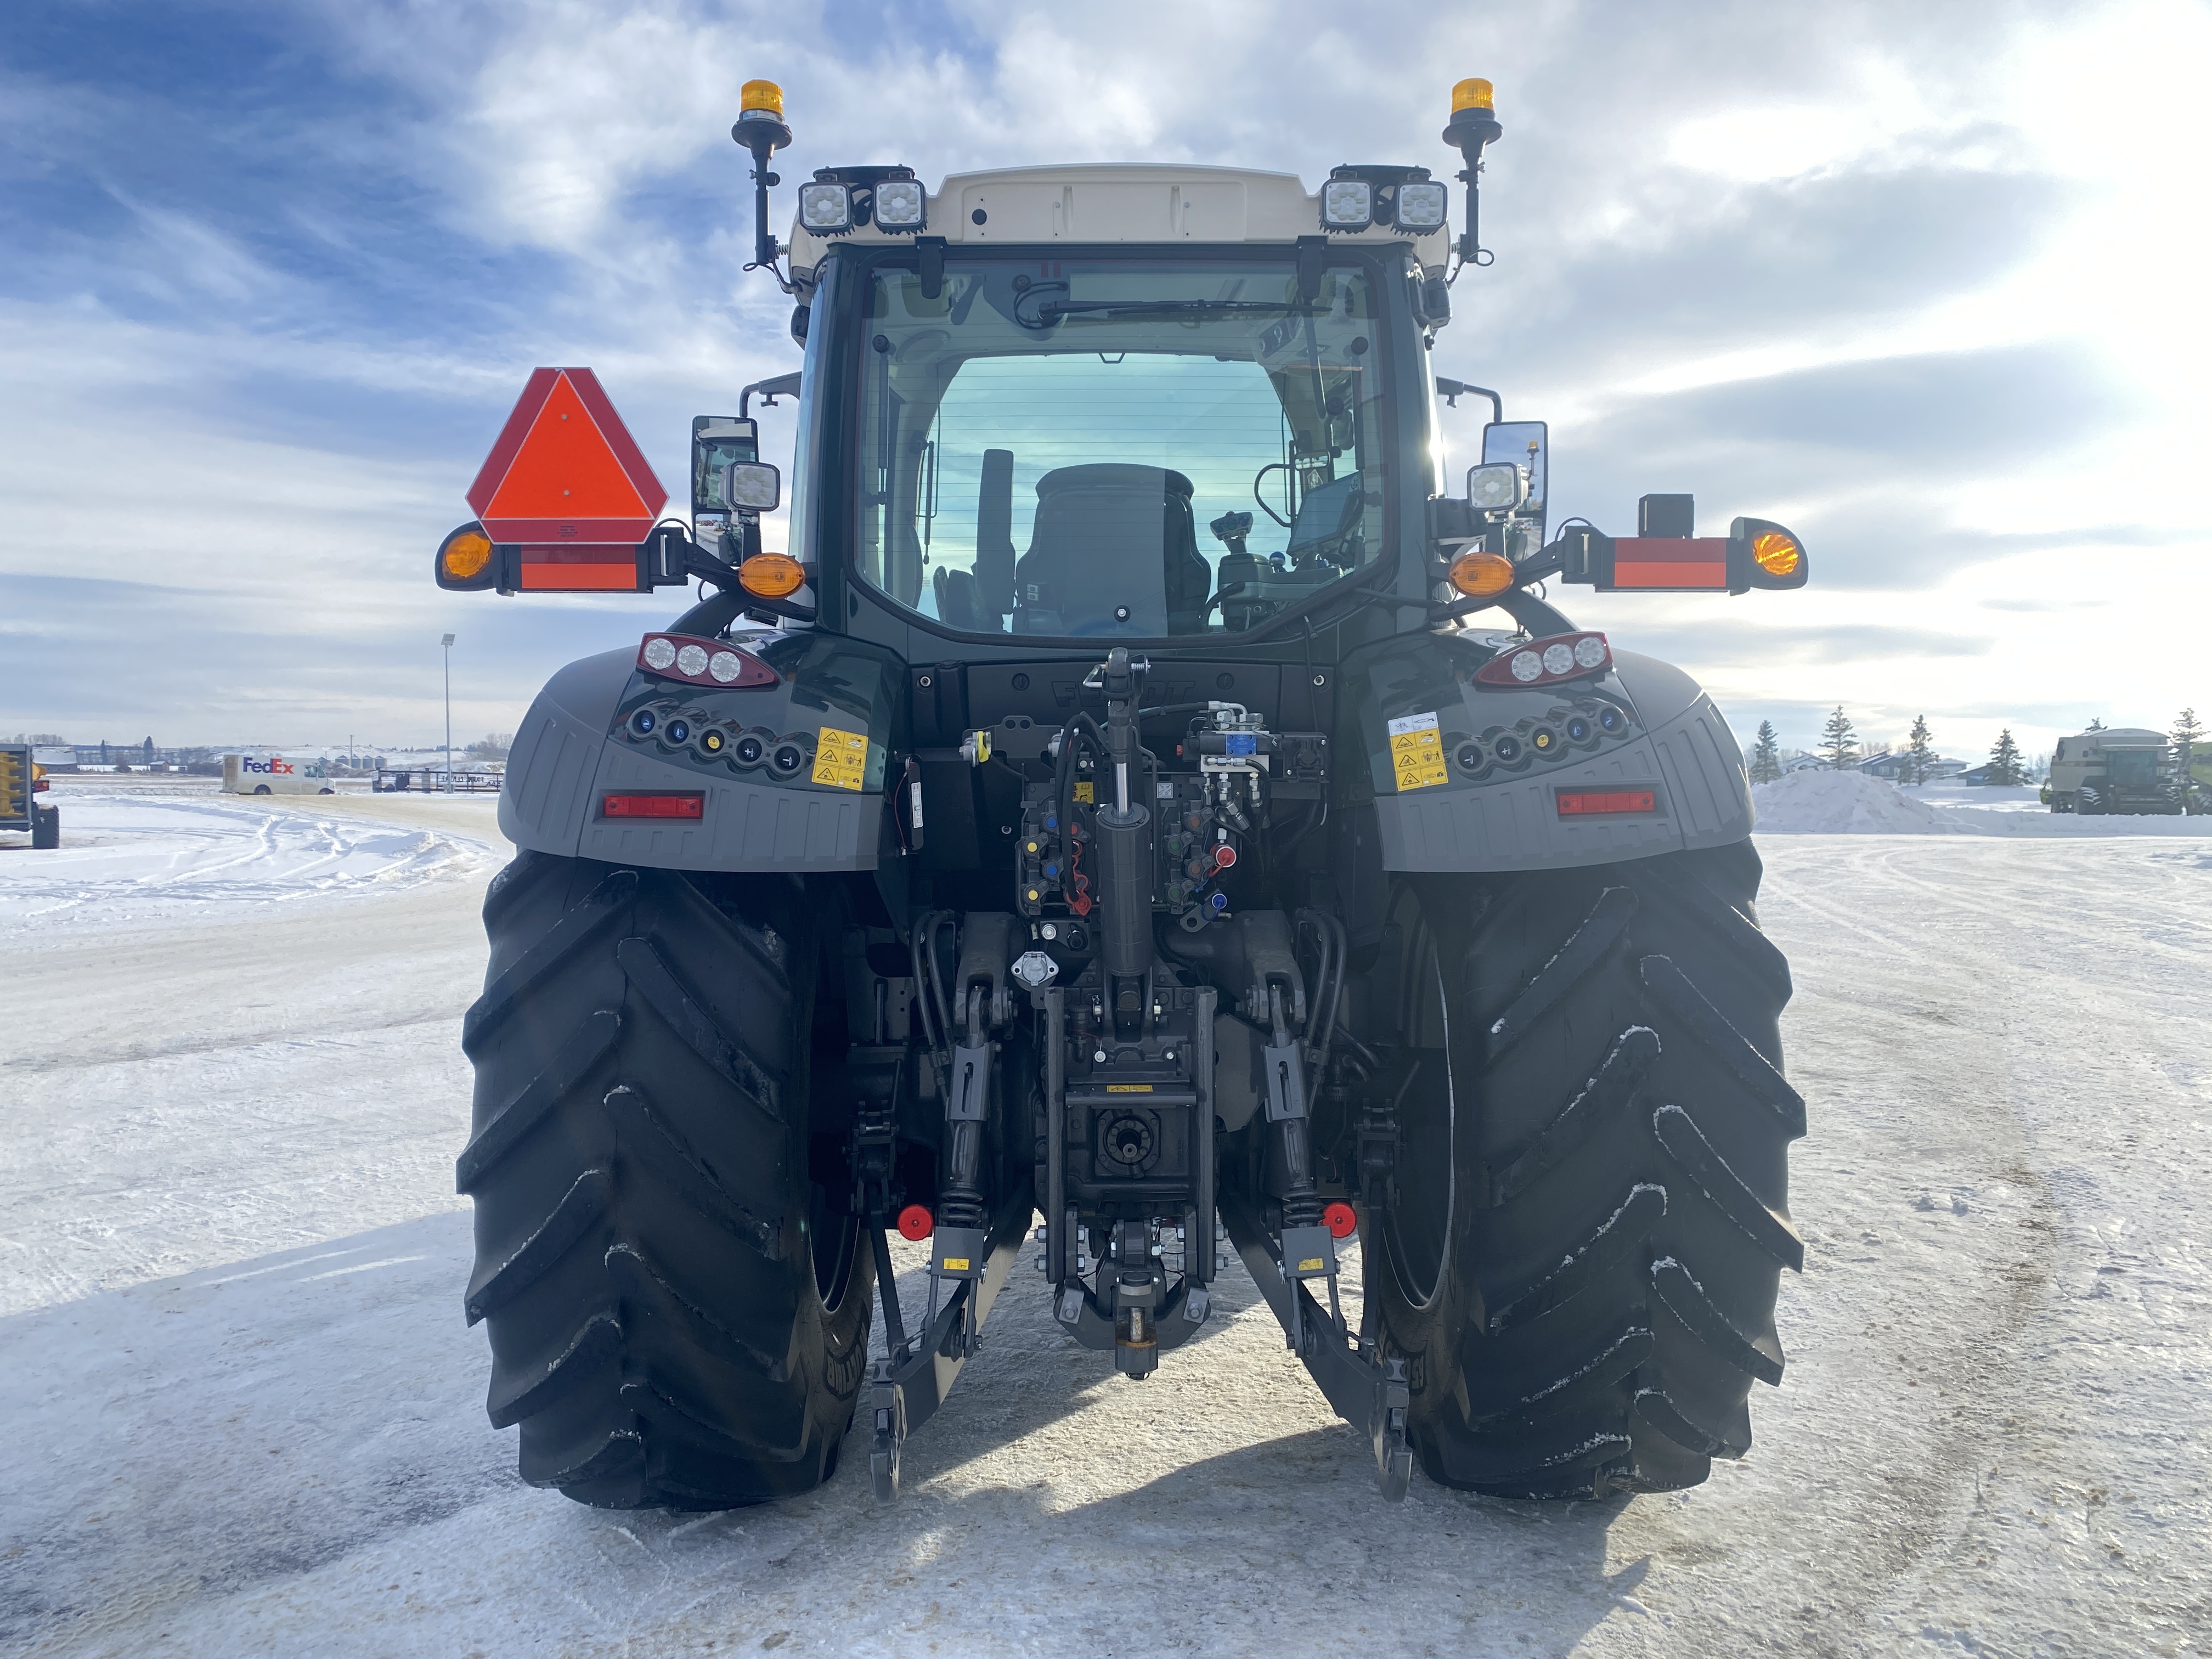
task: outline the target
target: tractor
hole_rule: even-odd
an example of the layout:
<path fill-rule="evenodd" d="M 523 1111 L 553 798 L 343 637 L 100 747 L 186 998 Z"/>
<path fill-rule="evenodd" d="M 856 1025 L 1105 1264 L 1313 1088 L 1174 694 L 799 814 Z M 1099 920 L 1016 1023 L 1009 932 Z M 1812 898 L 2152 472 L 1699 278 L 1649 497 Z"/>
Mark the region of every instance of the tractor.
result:
<path fill-rule="evenodd" d="M 1364 1437 L 1386 1499 L 1410 1481 L 1539 1499 L 1686 1488 L 1749 1447 L 1751 1383 L 1778 1384 L 1778 1282 L 1804 1255 L 1787 1209 L 1787 1146 L 1806 1127 L 1778 1038 L 1790 973 L 1758 925 L 1752 803 L 1737 740 L 1689 675 L 1575 624 L 1548 598 L 1559 588 L 1737 594 L 1806 582 L 1802 540 L 1757 517 L 1701 538 L 1688 495 L 1645 495 L 1633 534 L 1550 517 L 1548 428 L 1437 369 L 1458 276 L 1491 263 L 1478 218 L 1485 153 L 1502 135 L 1488 82 L 1460 82 L 1445 131 L 1462 192 L 1419 164 L 1342 164 L 1312 192 L 1293 174 L 1158 164 L 1039 167 L 924 179 L 905 164 L 825 166 L 800 184 L 787 241 L 770 228 L 775 155 L 793 142 L 777 86 L 747 82 L 732 137 L 751 160 L 754 270 L 787 293 L 802 365 L 692 422 L 690 517 L 661 518 L 665 495 L 589 369 L 538 369 L 435 560 L 447 589 L 604 593 L 698 586 L 673 621 L 556 672 L 516 732 L 498 813 L 519 854 L 488 890 L 486 987 L 462 1024 L 476 1094 L 457 1185 L 473 1200 L 477 1261 L 465 1306 L 489 1331 L 491 1423 L 519 1427 L 521 1475 L 592 1505 L 717 1509 L 806 1492 L 830 1478 L 850 1434 L 883 1500 L 898 1494 L 904 1445 L 945 1403 L 1012 1273 L 1041 1273 L 1051 1320 L 1133 1383 L 1198 1358 L 1232 1270 L 1249 1278 L 1329 1406 Z M 1478 459 L 1446 476 L 1446 409 L 1488 402 Z M 788 471 L 761 459 L 757 398 L 796 425 Z M 901 1296 L 890 1234 L 927 1252 Z"/>

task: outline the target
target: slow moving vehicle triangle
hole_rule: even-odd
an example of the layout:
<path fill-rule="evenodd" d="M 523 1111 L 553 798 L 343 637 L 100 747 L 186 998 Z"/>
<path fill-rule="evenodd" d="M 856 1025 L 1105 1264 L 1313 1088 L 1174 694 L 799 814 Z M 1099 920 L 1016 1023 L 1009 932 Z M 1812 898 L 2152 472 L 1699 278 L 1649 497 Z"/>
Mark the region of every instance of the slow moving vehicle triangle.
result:
<path fill-rule="evenodd" d="M 668 496 L 588 368 L 536 369 L 466 498 L 496 540 L 564 539 L 637 542 L 649 531 Z"/>

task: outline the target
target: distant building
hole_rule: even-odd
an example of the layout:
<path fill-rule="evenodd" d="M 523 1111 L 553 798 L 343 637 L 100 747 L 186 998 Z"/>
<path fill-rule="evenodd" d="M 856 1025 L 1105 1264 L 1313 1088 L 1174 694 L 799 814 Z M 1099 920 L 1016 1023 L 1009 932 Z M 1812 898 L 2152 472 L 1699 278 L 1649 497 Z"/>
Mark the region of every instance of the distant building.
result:
<path fill-rule="evenodd" d="M 1861 762 L 1857 769 L 1870 775 L 1896 782 L 1910 757 L 1903 752 L 1884 752 Z M 1934 758 L 1928 765 L 1924 781 L 1943 781 L 1954 780 L 1966 769 L 1966 763 L 1960 760 Z"/>

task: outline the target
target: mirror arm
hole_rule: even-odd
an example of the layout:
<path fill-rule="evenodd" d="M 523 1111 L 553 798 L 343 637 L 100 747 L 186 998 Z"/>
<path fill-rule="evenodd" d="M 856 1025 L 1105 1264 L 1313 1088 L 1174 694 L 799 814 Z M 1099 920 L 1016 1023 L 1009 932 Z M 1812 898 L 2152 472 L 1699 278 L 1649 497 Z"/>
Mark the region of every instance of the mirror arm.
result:
<path fill-rule="evenodd" d="M 1502 398 L 1498 392 L 1492 389 L 1439 376 L 1435 382 L 1437 395 L 1443 398 L 1449 406 L 1455 409 L 1457 398 L 1462 395 L 1483 396 L 1492 403 L 1493 413 L 1493 423 L 1503 423 Z"/>
<path fill-rule="evenodd" d="M 778 398 L 798 395 L 800 388 L 801 374 L 794 371 L 752 383 L 743 388 L 740 398 L 740 418 L 749 418 L 750 401 L 756 393 L 761 395 L 764 407 L 776 407 Z"/>

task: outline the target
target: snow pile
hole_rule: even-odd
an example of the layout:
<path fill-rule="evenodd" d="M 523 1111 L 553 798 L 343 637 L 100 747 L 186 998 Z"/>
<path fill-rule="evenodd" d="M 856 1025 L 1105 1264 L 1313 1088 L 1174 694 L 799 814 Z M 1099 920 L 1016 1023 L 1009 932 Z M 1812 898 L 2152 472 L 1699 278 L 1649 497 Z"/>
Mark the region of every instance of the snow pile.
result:
<path fill-rule="evenodd" d="M 1887 781 L 1859 773 L 1802 770 L 1753 788 L 1757 830 L 1768 833 L 1929 834 L 1950 832 L 1956 828 L 1940 810 L 1909 795 Z"/>
<path fill-rule="evenodd" d="M 1958 786 L 1905 788 L 1863 773 L 1807 769 L 1753 788 L 1757 833 L 1907 835 L 1942 834 L 2042 837 L 2212 835 L 2212 817 L 2053 814 L 2040 801 L 2034 787 L 1978 789 Z"/>
<path fill-rule="evenodd" d="M 305 805 L 264 804 L 200 795 L 166 799 L 149 793 L 72 793 L 64 801 L 62 847 L 53 851 L 13 852 L 0 860 L 0 936 L 56 927 L 137 927 L 234 914 L 241 918 L 274 907 L 387 893 L 431 880 L 480 875 L 495 856 L 487 844 L 431 830 L 372 823 L 319 812 Z"/>

